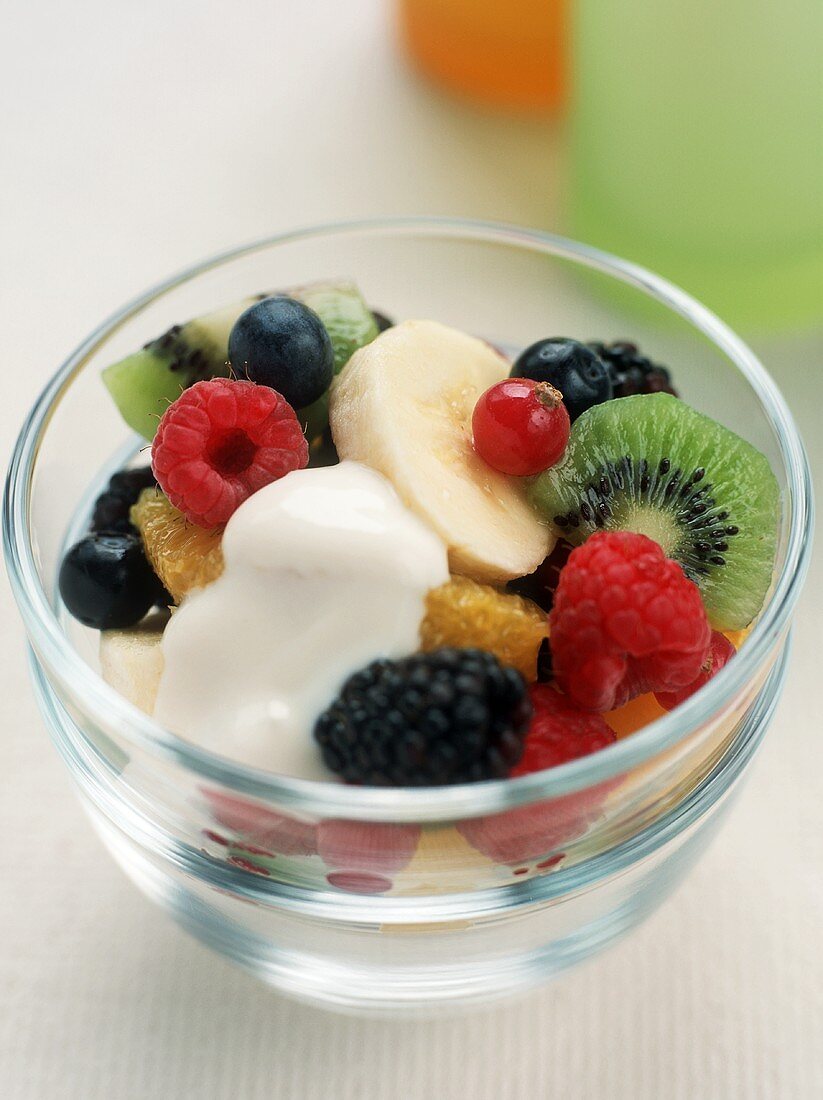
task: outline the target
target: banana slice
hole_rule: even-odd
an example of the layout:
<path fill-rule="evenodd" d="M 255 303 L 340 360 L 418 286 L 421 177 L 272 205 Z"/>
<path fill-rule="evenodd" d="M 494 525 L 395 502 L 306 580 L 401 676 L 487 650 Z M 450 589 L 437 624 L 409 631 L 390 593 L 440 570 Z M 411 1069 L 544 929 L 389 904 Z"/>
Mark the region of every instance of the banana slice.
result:
<path fill-rule="evenodd" d="M 99 651 L 101 671 L 104 680 L 131 703 L 150 716 L 153 712 L 163 667 L 163 653 L 161 645 L 163 630 L 156 617 L 129 629 L 105 631 L 101 633 Z"/>
<path fill-rule="evenodd" d="M 340 457 L 360 461 L 388 476 L 406 505 L 427 521 L 448 546 L 451 571 L 485 582 L 499 583 L 531 573 L 550 552 L 555 537 L 527 503 L 521 482 L 492 470 L 473 452 L 471 420 L 476 400 L 487 388 L 507 375 L 507 362 L 485 342 L 436 322 L 413 320 L 393 326 L 368 345 L 358 350 L 335 382 L 331 393 L 330 420 L 333 438 Z"/>

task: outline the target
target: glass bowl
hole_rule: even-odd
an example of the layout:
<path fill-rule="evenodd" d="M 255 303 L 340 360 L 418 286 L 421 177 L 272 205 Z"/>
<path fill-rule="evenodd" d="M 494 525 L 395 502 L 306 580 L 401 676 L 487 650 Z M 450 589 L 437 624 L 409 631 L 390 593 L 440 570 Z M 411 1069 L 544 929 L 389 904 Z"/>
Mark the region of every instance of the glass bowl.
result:
<path fill-rule="evenodd" d="M 703 849 L 765 732 L 784 679 L 790 618 L 809 559 L 812 503 L 808 468 L 797 430 L 775 385 L 747 347 L 720 321 L 684 293 L 642 269 L 570 241 L 515 227 L 438 219 L 399 219 L 318 227 L 266 239 L 206 261 L 147 292 L 101 325 L 60 368 L 35 405 L 19 437 L 7 481 L 3 529 L 9 573 L 29 639 L 34 686 L 47 725 L 101 839 L 140 888 L 207 944 L 282 990 L 311 1002 L 358 1011 L 415 1011 L 480 1002 L 528 988 L 613 941 L 655 908 Z M 110 474 L 146 444 L 128 435 L 98 376 L 102 368 L 171 325 L 256 292 L 344 275 L 356 279 L 371 303 L 395 317 L 432 317 L 514 350 L 550 333 L 601 339 L 631 338 L 672 368 L 683 397 L 733 428 L 768 455 L 782 488 L 778 565 L 767 603 L 738 657 L 686 704 L 593 756 L 519 779 L 426 790 L 357 788 L 287 778 L 241 766 L 199 749 L 161 728 L 114 692 L 98 675 L 96 634 L 66 617 L 55 588 L 62 551 L 83 530 L 94 497 Z"/>

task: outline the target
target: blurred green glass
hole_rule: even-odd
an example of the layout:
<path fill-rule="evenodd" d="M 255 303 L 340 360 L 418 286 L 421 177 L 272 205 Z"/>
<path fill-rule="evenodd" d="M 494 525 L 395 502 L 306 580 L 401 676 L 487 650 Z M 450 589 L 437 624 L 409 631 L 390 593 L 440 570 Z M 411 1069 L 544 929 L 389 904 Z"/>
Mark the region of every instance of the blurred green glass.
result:
<path fill-rule="evenodd" d="M 571 197 L 573 229 L 577 237 L 645 264 L 684 286 L 732 323 L 749 328 L 781 327 L 823 320 L 823 0 L 576 0 L 573 24 L 573 159 Z"/>

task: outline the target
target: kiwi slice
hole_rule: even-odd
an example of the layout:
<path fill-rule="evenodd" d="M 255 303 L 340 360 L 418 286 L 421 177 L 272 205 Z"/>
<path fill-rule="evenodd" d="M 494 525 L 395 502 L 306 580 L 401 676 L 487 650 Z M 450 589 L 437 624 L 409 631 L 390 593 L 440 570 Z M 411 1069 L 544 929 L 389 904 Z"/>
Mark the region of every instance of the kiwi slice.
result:
<path fill-rule="evenodd" d="M 228 338 L 235 321 L 250 305 L 267 295 L 259 294 L 180 325 L 175 325 L 162 335 L 146 344 L 141 350 L 104 369 L 102 377 L 126 423 L 146 439 L 152 439 L 162 414 L 184 389 L 202 379 L 229 375 L 228 356 Z M 324 282 L 301 287 L 287 292 L 314 310 L 328 330 L 334 350 L 335 372 L 339 372 L 356 349 L 376 337 L 378 330 L 374 317 L 354 284 L 349 282 Z M 312 439 L 321 434 L 328 422 L 328 400 L 325 396 L 298 415 L 308 424 L 307 436 Z"/>
<path fill-rule="evenodd" d="M 288 295 L 302 302 L 318 315 L 329 334 L 333 346 L 335 375 L 340 372 L 357 349 L 372 341 L 378 334 L 378 328 L 374 316 L 354 282 L 340 280 L 313 283 L 287 291 Z"/>
<path fill-rule="evenodd" d="M 107 367 L 103 372 L 102 377 L 126 423 L 146 439 L 153 439 L 160 418 L 167 407 L 183 390 L 201 379 L 228 375 L 227 350 L 229 333 L 236 319 L 257 298 L 247 298 L 232 305 L 180 325 L 174 325 L 162 335 L 146 344 L 141 350 Z"/>
<path fill-rule="evenodd" d="M 597 529 L 636 531 L 655 539 L 700 587 L 712 626 L 729 630 L 745 628 L 761 608 L 771 582 L 777 543 L 779 487 L 766 457 L 738 435 L 668 394 L 630 396 L 591 407 L 574 422 L 565 458 L 534 480 L 529 491 L 535 507 L 558 527 L 566 539 L 578 545 Z"/>
<path fill-rule="evenodd" d="M 334 374 L 338 375 L 356 350 L 374 340 L 380 331 L 374 316 L 354 283 L 342 281 L 316 283 L 290 290 L 289 294 L 302 302 L 317 313 L 330 336 L 334 355 Z M 314 440 L 324 432 L 328 425 L 329 396 L 327 392 L 310 406 L 298 411 L 299 419 L 306 424 L 305 433 L 310 441 Z"/>

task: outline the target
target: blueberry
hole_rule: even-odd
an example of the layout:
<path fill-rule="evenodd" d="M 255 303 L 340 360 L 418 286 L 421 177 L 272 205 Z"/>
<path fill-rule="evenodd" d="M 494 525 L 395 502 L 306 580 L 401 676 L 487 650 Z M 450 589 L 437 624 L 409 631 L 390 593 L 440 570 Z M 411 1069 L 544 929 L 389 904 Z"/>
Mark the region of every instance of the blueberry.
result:
<path fill-rule="evenodd" d="M 612 398 L 613 393 L 611 377 L 606 366 L 593 350 L 574 340 L 563 338 L 552 338 L 539 341 L 526 348 L 515 361 L 510 373 L 510 377 L 524 377 L 550 383 L 561 392 L 570 418 L 573 421 L 589 408 Z"/>
<path fill-rule="evenodd" d="M 153 606 L 160 608 L 169 608 L 175 605 L 174 599 L 162 583 L 159 578 L 155 578 L 156 582 L 153 594 Z"/>
<path fill-rule="evenodd" d="M 82 539 L 69 550 L 62 563 L 59 575 L 59 588 L 64 604 L 73 616 L 86 625 L 100 630 L 127 627 L 141 620 L 158 599 L 158 581 L 145 556 L 139 537 L 128 533 L 97 533 Z"/>
<path fill-rule="evenodd" d="M 334 371 L 333 347 L 327 331 L 315 312 L 302 303 L 285 296 L 268 297 L 251 306 L 236 320 L 229 337 L 229 358 L 236 377 L 274 388 L 294 409 L 302 409 L 319 399 L 330 386 Z"/>

